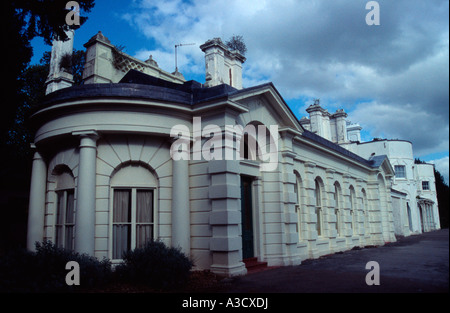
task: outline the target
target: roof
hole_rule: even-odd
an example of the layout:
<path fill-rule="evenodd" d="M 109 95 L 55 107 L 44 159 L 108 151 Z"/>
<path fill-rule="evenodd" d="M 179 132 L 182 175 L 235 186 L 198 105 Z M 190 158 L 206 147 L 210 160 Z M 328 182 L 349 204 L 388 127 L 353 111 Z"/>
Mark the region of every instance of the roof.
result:
<path fill-rule="evenodd" d="M 110 97 L 159 100 L 172 103 L 177 103 L 187 105 L 192 105 L 208 101 L 253 93 L 259 90 L 264 90 L 268 88 L 274 91 L 281 101 L 296 121 L 299 121 L 271 82 L 252 87 L 239 90 L 228 85 L 224 84 L 212 87 L 206 87 L 202 84 L 193 80 L 182 83 L 183 84 L 171 82 L 131 69 L 118 83 L 112 84 L 88 84 L 62 89 L 47 95 L 43 104 L 39 109 L 43 109 L 56 103 L 71 100 L 87 98 L 101 98 Z M 370 160 L 365 159 L 358 155 L 316 134 L 302 128 L 299 122 L 298 126 L 302 132 L 302 136 L 338 153 L 371 168 L 379 168 L 387 158 L 385 155 L 372 157 Z"/>
<path fill-rule="evenodd" d="M 387 156 L 385 155 L 376 156 L 368 160 L 344 148 L 339 145 L 328 140 L 308 130 L 304 130 L 302 136 L 309 139 L 314 141 L 319 144 L 328 148 L 340 154 L 350 158 L 369 167 L 373 168 L 377 168 L 381 166 L 386 159 L 387 161 Z"/>

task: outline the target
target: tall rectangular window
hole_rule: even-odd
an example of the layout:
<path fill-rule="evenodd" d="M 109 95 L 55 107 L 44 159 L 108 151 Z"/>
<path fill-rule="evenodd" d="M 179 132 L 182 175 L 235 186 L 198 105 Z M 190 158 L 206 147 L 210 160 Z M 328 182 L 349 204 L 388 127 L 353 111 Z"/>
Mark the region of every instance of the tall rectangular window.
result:
<path fill-rule="evenodd" d="M 297 217 L 297 223 L 296 227 L 298 235 L 298 240 L 302 240 L 302 226 L 301 228 L 302 220 L 301 216 L 302 212 L 301 210 L 302 206 L 302 201 L 301 180 L 299 175 L 294 173 L 296 177 L 296 181 L 294 186 L 294 190 L 296 198 L 295 213 L 296 211 Z"/>
<path fill-rule="evenodd" d="M 69 250 L 73 250 L 73 243 L 74 215 L 74 189 L 69 189 L 67 190 L 61 190 L 56 192 L 57 198 L 56 218 L 55 231 L 55 242 L 56 246 L 65 248 Z"/>
<path fill-rule="evenodd" d="M 114 189 L 113 196 L 113 259 L 121 259 L 123 253 L 132 249 L 140 247 L 153 238 L 153 190 L 132 188 L 130 189 Z"/>
<path fill-rule="evenodd" d="M 398 178 L 406 178 L 406 167 L 403 165 L 395 165 L 394 167 L 395 173 L 395 177 Z"/>
<path fill-rule="evenodd" d="M 142 247 L 146 241 L 152 238 L 153 230 L 153 190 L 137 190 L 136 197 L 136 247 Z"/>
<path fill-rule="evenodd" d="M 335 215 L 336 219 L 335 226 L 338 237 L 339 236 L 341 235 L 341 225 L 340 206 L 340 198 L 339 189 L 337 185 L 335 185 L 334 199 L 335 205 Z"/>
<path fill-rule="evenodd" d="M 322 236 L 322 224 L 321 213 L 322 209 L 321 200 L 321 194 L 320 185 L 318 181 L 316 179 L 315 186 L 315 193 L 316 207 L 315 211 L 317 219 L 316 222 L 316 228 L 318 236 Z"/>
<path fill-rule="evenodd" d="M 122 253 L 131 249 L 131 190 L 114 190 L 113 207 L 113 258 L 118 259 L 122 257 Z"/>
<path fill-rule="evenodd" d="M 422 190 L 430 190 L 429 182 L 427 181 L 422 181 Z"/>

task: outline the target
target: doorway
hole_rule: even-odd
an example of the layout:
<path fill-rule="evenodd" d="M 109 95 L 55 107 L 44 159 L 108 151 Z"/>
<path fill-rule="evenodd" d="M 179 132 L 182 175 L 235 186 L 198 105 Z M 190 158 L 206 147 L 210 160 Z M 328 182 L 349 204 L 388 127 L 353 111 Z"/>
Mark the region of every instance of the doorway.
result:
<path fill-rule="evenodd" d="M 254 242 L 253 219 L 253 205 L 252 184 L 253 178 L 246 176 L 241 176 L 241 212 L 242 222 L 241 226 L 242 232 L 242 239 L 243 259 L 246 259 L 254 257 Z"/>

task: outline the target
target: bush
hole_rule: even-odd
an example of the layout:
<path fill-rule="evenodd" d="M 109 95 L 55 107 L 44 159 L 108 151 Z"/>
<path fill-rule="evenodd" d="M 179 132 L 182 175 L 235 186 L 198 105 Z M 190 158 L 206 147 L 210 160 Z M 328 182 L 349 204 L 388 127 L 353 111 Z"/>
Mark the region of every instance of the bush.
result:
<path fill-rule="evenodd" d="M 94 257 L 83 254 L 79 254 L 67 249 L 59 248 L 50 241 L 46 241 L 42 243 L 36 243 L 36 252 L 32 252 L 23 250 L 13 251 L 0 259 L 0 292 L 67 292 L 79 289 L 88 289 L 94 287 L 98 287 L 110 281 L 111 277 L 111 263 L 107 260 L 99 261 Z M 70 272 L 64 268 L 69 261 L 77 261 L 80 267 L 80 286 L 68 286 L 65 281 L 66 275 Z"/>
<path fill-rule="evenodd" d="M 124 282 L 135 284 L 142 284 L 148 287 L 165 289 L 169 288 L 180 287 L 187 282 L 193 264 L 191 260 L 183 254 L 179 248 L 170 248 L 160 241 L 151 241 L 146 243 L 143 247 L 134 249 L 123 254 L 123 263 L 116 267 L 116 272 L 119 278 Z"/>

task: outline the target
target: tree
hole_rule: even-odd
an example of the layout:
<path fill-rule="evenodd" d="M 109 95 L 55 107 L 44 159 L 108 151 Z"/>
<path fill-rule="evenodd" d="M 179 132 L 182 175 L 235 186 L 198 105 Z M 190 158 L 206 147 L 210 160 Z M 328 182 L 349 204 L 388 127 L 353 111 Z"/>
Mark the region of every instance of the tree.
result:
<path fill-rule="evenodd" d="M 26 124 L 26 118 L 34 104 L 38 102 L 43 93 L 39 89 L 46 77 L 43 68 L 38 66 L 28 67 L 33 53 L 30 41 L 36 37 L 42 37 L 47 44 L 51 44 L 53 38 L 66 39 L 65 31 L 69 29 L 77 29 L 79 25 L 67 25 L 65 19 L 69 11 L 65 8 L 68 0 L 8 0 L 1 1 L 0 8 L 2 15 L 0 21 L 0 32 L 3 44 L 2 56 L 3 60 L 2 69 L 2 110 L 0 117 L 0 177 L 1 204 L 0 211 L 3 220 L 8 221 L 7 225 L 0 228 L 0 251 L 13 247 L 25 247 L 28 199 L 31 165 L 31 155 L 28 144 L 30 140 Z M 84 12 L 90 12 L 94 5 L 94 0 L 76 0 L 80 8 L 80 15 Z M 80 16 L 80 25 L 86 21 L 86 17 Z"/>
<path fill-rule="evenodd" d="M 80 16 L 80 25 L 67 25 L 65 21 L 66 16 L 69 12 L 66 8 L 67 0 L 14 0 L 12 1 L 1 1 L 2 18 L 1 19 L 1 37 L 6 47 L 2 52 L 4 62 L 2 72 L 4 75 L 2 82 L 2 96 L 9 101 L 2 106 L 2 113 L 0 116 L 0 148 L 4 149 L 8 136 L 9 131 L 14 123 L 17 110 L 23 100 L 21 93 L 23 86 L 23 81 L 18 79 L 28 66 L 32 56 L 32 48 L 29 42 L 36 37 L 42 37 L 45 43 L 51 45 L 52 40 L 55 38 L 62 40 L 68 39 L 64 31 L 79 28 L 88 18 L 84 16 Z M 77 0 L 81 10 L 85 12 L 90 12 L 94 5 L 94 0 Z"/>
<path fill-rule="evenodd" d="M 226 44 L 231 50 L 238 50 L 244 56 L 247 51 L 246 45 L 243 39 L 243 36 L 239 35 L 233 35 L 230 40 L 227 41 Z"/>
<path fill-rule="evenodd" d="M 46 86 L 45 83 L 49 73 L 51 52 L 44 52 L 39 64 L 29 66 L 20 77 L 22 84 L 21 95 L 23 103 L 18 107 L 14 123 L 9 131 L 9 135 L 7 143 L 16 156 L 20 158 L 27 157 L 31 157 L 30 144 L 33 140 L 32 134 L 28 125 L 29 118 L 43 100 L 45 95 Z M 80 85 L 82 82 L 82 73 L 85 61 L 85 51 L 74 49 L 69 61 L 70 67 L 69 71 L 73 74 L 74 85 Z"/>

